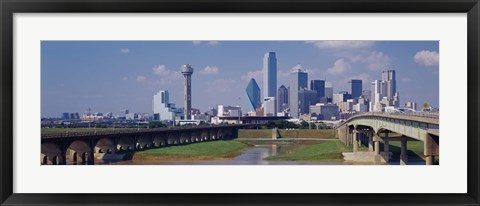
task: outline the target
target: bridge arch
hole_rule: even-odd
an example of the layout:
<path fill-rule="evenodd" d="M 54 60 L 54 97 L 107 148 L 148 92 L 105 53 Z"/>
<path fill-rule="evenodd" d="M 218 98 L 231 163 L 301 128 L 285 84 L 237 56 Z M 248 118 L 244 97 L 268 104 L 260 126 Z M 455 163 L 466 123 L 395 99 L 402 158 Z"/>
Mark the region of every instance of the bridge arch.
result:
<path fill-rule="evenodd" d="M 168 135 L 169 134 L 161 133 L 159 134 L 155 134 L 153 138 L 153 146 L 158 147 L 166 146 L 167 145 Z"/>
<path fill-rule="evenodd" d="M 122 136 L 118 138 L 117 146 L 117 150 L 129 151 L 134 150 L 136 145 L 135 138 L 131 136 Z"/>
<path fill-rule="evenodd" d="M 80 140 L 76 140 L 72 142 L 71 142 L 68 147 L 69 153 L 69 159 L 71 163 L 76 164 L 82 164 L 93 163 L 94 161 L 93 156 L 94 148 L 91 148 L 88 142 Z"/>
<path fill-rule="evenodd" d="M 105 153 L 116 153 L 117 147 L 117 146 L 113 138 L 107 137 L 103 137 L 105 138 L 101 138 L 95 142 L 95 149 L 96 153 L 100 154 Z"/>
<path fill-rule="evenodd" d="M 62 154 L 61 146 L 55 143 L 42 143 L 41 146 L 41 164 L 44 165 L 56 165 L 60 164 L 64 157 Z"/>
<path fill-rule="evenodd" d="M 153 145 L 153 137 L 150 135 L 141 135 L 137 137 L 136 146 L 137 149 L 147 149 L 152 147 Z"/>

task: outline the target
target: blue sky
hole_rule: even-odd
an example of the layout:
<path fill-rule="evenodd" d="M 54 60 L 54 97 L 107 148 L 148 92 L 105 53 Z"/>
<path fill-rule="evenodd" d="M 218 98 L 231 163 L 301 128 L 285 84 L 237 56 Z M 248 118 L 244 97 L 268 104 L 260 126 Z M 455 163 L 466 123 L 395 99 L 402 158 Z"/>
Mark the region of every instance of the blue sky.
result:
<path fill-rule="evenodd" d="M 86 112 L 89 107 L 95 112 L 119 114 L 124 108 L 134 112 L 152 113 L 152 99 L 154 94 L 160 90 L 169 90 L 171 102 L 176 103 L 177 107 L 183 107 L 183 78 L 179 72 L 181 65 L 187 63 L 192 65 L 194 69 L 192 80 L 192 106 L 203 111 L 218 104 L 247 106 L 246 87 L 250 78 L 255 78 L 260 86 L 262 85 L 262 61 L 264 53 L 270 51 L 276 52 L 278 63 L 278 87 L 289 84 L 289 72 L 299 64 L 309 73 L 309 79 L 325 79 L 334 83 L 334 92 L 349 90 L 348 79 L 363 79 L 363 89 L 370 89 L 370 82 L 376 79 L 381 79 L 381 71 L 387 69 L 395 69 L 397 77 L 397 90 L 400 95 L 401 104 L 410 101 L 417 102 L 419 106 L 425 102 L 437 108 L 439 103 L 439 48 L 438 41 L 43 41 L 41 48 L 41 117 L 58 117 L 63 112 Z"/>

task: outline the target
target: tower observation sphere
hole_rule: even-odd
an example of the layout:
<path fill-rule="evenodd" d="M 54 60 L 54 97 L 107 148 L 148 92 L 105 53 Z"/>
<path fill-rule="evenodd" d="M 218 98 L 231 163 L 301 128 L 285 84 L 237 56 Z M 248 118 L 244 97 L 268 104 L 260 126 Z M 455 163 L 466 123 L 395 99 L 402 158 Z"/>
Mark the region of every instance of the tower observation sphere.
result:
<path fill-rule="evenodd" d="M 193 69 L 191 65 L 189 64 L 185 64 L 183 65 L 182 66 L 181 71 L 183 75 L 192 75 L 193 73 Z"/>

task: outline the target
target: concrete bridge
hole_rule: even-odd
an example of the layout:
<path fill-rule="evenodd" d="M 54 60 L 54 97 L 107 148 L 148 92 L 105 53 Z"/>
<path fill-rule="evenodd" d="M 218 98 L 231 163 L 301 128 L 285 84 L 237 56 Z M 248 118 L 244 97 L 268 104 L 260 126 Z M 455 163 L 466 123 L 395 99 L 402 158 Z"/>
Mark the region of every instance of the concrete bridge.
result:
<path fill-rule="evenodd" d="M 236 138 L 238 134 L 238 129 L 243 128 L 250 128 L 258 126 L 257 124 L 244 124 L 240 125 L 227 125 L 194 127 L 171 128 L 151 129 L 147 129 L 135 131 L 114 131 L 92 132 L 46 134 L 41 136 L 41 164 L 48 165 L 65 165 L 68 156 L 70 162 L 77 164 L 94 164 L 96 157 L 107 154 L 115 154 L 118 150 L 129 151 L 133 151 L 141 149 L 155 148 L 176 145 L 188 144 L 197 142 L 208 141 L 223 139 Z"/>
<path fill-rule="evenodd" d="M 434 164 L 435 158 L 439 156 L 439 118 L 438 114 L 421 114 L 411 115 L 399 114 L 377 113 L 365 113 L 351 117 L 336 127 L 339 139 L 348 145 L 353 145 L 353 153 L 348 154 L 344 154 L 345 158 L 357 161 L 372 161 L 377 164 L 383 162 L 389 162 L 391 158 L 391 154 L 389 150 L 389 141 L 401 141 L 400 165 L 408 164 L 407 147 L 409 141 L 424 141 L 424 154 L 426 158 L 426 164 L 430 165 Z M 368 151 L 357 151 L 360 144 L 368 145 Z M 381 152 L 381 141 L 384 145 L 384 149 Z"/>

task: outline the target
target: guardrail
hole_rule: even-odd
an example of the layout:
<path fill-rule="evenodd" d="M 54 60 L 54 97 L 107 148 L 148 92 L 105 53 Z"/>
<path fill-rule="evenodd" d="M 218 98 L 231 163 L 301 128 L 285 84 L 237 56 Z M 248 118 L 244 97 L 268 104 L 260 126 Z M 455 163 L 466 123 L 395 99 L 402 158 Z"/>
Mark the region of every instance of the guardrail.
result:
<path fill-rule="evenodd" d="M 334 127 L 333 129 L 336 129 L 344 124 L 349 121 L 349 120 L 358 116 L 370 116 L 368 115 L 375 116 L 390 116 L 395 117 L 393 116 L 402 117 L 406 117 L 404 116 L 411 117 L 420 117 L 432 119 L 439 119 L 439 112 L 425 112 L 405 113 L 396 113 L 376 112 L 369 112 L 367 113 L 356 113 L 351 116 L 350 117 Z"/>
<path fill-rule="evenodd" d="M 130 134 L 148 132 L 155 132 L 175 130 L 184 130 L 195 129 L 218 128 L 226 128 L 233 127 L 254 126 L 259 124 L 237 124 L 235 125 L 226 125 L 204 126 L 181 127 L 158 128 L 146 129 L 144 129 L 146 128 L 134 130 L 136 129 L 128 130 L 117 130 L 107 131 L 104 130 L 100 131 L 96 131 L 74 132 L 67 132 L 69 131 L 58 133 L 43 134 L 42 133 L 41 138 L 57 138 L 72 137 L 93 136 L 102 135 L 125 134 Z"/>

